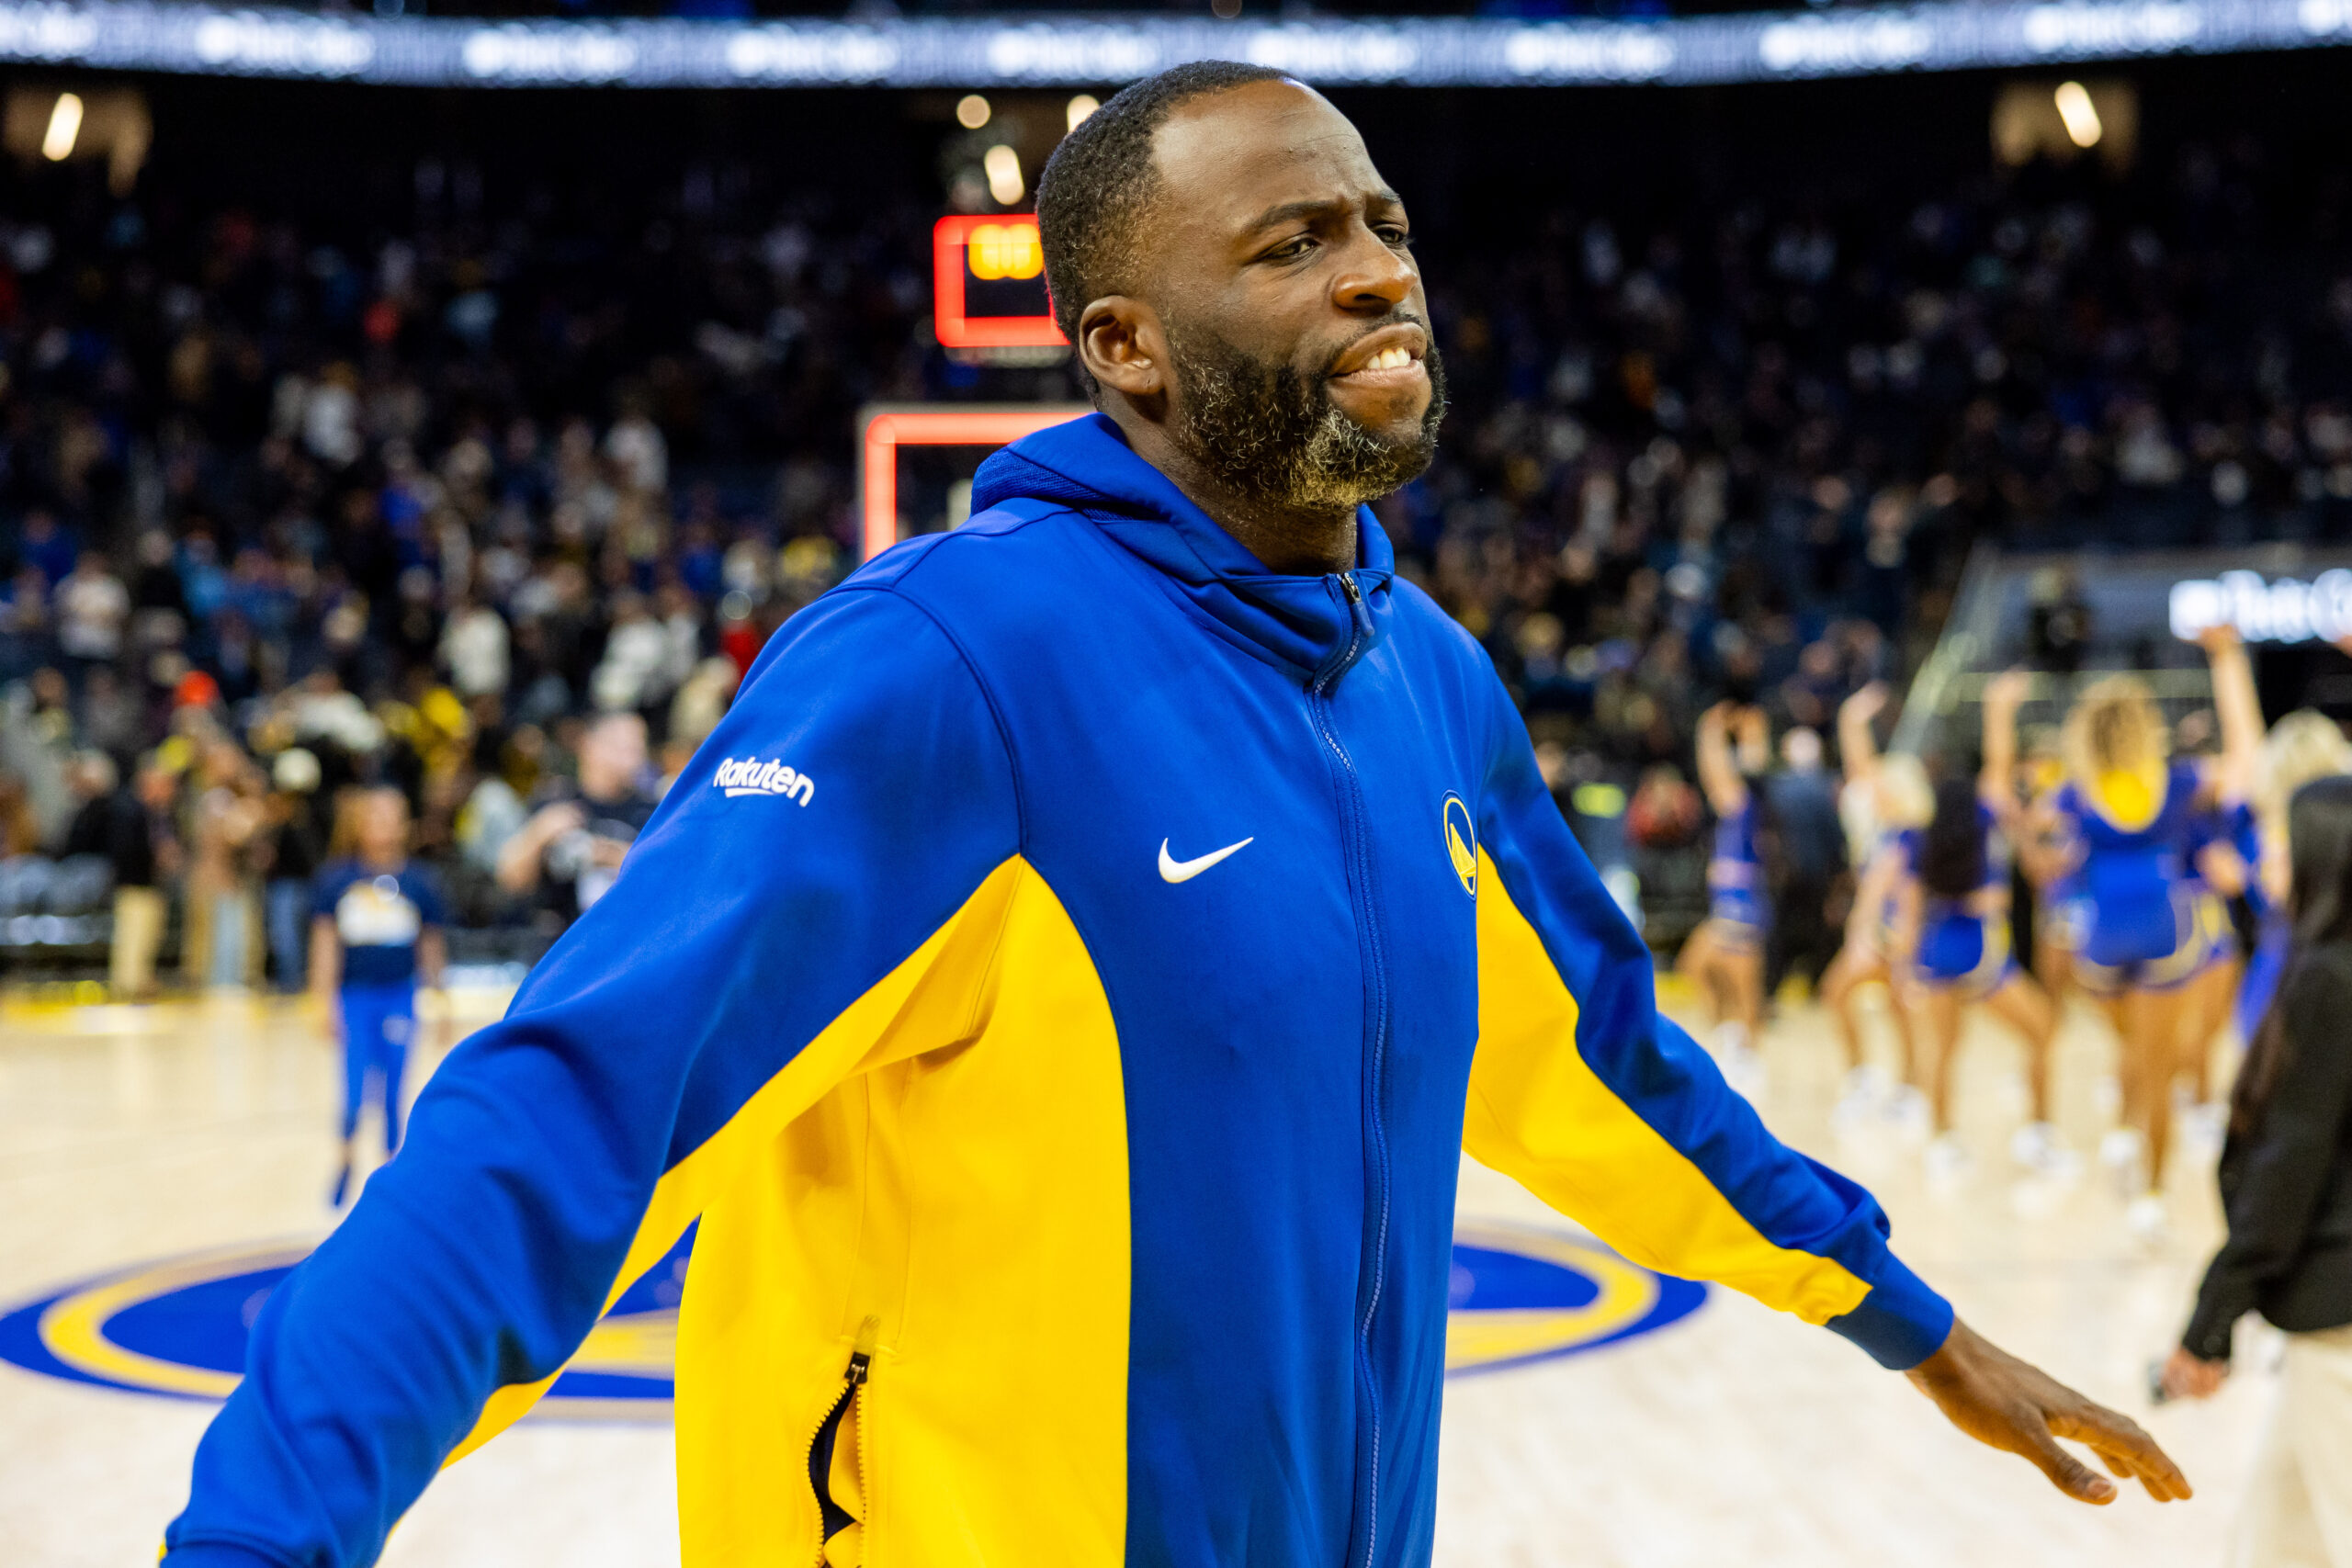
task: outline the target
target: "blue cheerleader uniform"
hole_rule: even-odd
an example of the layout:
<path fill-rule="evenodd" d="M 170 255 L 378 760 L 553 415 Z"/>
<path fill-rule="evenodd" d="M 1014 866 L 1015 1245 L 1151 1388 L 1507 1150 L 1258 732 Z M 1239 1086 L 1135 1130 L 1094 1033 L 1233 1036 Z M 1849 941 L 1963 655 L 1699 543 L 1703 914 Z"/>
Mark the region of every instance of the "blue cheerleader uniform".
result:
<path fill-rule="evenodd" d="M 1769 921 L 1769 906 L 1757 840 L 1757 808 L 1753 795 L 1739 811 L 1719 818 L 1708 873 L 1710 895 L 1709 919 L 1722 945 L 1735 952 L 1761 952 Z"/>
<path fill-rule="evenodd" d="M 1989 809 L 1978 807 L 1978 827 L 1984 879 L 1974 895 L 1960 898 L 1927 894 L 1915 963 L 1923 982 L 1934 988 L 1956 988 L 1966 1000 L 1980 1001 L 1995 994 L 2018 971 L 2007 912 L 1971 910 L 1969 904 L 1983 894 L 1996 893 L 2007 884 L 2007 868 L 1994 853 L 1995 818 Z M 1926 836 L 1925 829 L 1911 829 L 1902 834 L 1902 848 L 1909 874 L 1917 879 Z"/>
<path fill-rule="evenodd" d="M 2078 784 L 2070 781 L 2060 790 L 2056 805 L 2080 851 L 2073 910 L 2078 935 L 2076 975 L 2086 991 L 2111 996 L 2130 987 L 2171 990 L 2188 982 L 2211 960 L 2218 905 L 2188 869 L 2186 855 L 2199 781 L 2194 762 L 2178 759 L 2171 764 L 2152 811 L 2135 825 L 2126 825 L 2095 804 Z"/>

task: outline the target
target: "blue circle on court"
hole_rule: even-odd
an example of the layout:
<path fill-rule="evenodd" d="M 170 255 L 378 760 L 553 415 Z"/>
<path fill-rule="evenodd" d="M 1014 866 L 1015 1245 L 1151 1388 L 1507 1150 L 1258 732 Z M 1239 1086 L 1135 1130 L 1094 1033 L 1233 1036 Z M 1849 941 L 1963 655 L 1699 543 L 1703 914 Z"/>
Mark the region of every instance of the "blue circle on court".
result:
<path fill-rule="evenodd" d="M 223 1399 L 240 1379 L 250 1331 L 274 1288 L 308 1255 L 308 1242 L 232 1247 L 165 1259 L 69 1286 L 0 1315 L 0 1360 L 51 1377 L 132 1392 L 195 1399 Z M 1523 1226 L 1465 1222 L 1457 1227 L 1448 1280 L 1447 1372 L 1452 1375 L 1489 1371 L 1598 1348 L 1661 1328 L 1694 1312 L 1705 1300 L 1705 1286 L 1642 1269 L 1587 1238 Z M 543 1419 L 662 1420 L 669 1416 L 676 1321 L 692 1240 L 692 1234 L 617 1300 L 534 1412 Z"/>

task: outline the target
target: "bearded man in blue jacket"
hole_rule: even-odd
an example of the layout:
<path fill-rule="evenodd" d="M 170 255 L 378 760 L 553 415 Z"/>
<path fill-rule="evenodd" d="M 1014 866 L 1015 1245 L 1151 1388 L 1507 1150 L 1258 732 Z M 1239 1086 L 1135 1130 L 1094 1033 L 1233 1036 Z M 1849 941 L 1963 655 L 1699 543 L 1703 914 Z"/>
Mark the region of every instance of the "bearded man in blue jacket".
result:
<path fill-rule="evenodd" d="M 533 973 L 506 1018 L 455 1052 L 419 1101 L 404 1152 L 259 1315 L 244 1380 L 203 1439 L 168 1564 L 367 1564 L 435 1471 L 527 1410 L 619 1292 L 697 1225 L 677 1336 L 677 1463 L 686 1563 L 1383 1568 L 1429 1561 L 1457 1153 L 1467 1147 L 1643 1265 L 1730 1285 L 1844 1336 L 1918 1382 L 1955 1422 L 2091 1503 L 2115 1493 L 2054 1439 L 2076 1438 L 2161 1500 L 2188 1488 L 2144 1433 L 1979 1340 L 1888 1250 L 1886 1221 L 1865 1191 L 1778 1145 L 1685 1033 L 1655 1011 L 1651 962 L 1551 804 L 1511 705 L 1476 643 L 1408 582 L 1364 503 L 1427 466 L 1444 398 L 1405 215 L 1349 122 L 1312 91 L 1263 69 L 1185 67 L 1123 92 L 1061 144 L 1039 190 L 1048 283 L 1101 412 L 1016 444 L 982 467 L 969 525 L 888 550 L 784 627 L 597 904 Z"/>

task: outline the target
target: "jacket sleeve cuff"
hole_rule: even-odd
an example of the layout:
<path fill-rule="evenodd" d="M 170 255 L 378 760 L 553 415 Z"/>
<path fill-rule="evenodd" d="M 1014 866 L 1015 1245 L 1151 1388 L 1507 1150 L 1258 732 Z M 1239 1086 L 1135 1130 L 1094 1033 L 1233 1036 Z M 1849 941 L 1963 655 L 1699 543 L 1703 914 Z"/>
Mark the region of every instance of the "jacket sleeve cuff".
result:
<path fill-rule="evenodd" d="M 1878 1280 L 1857 1308 L 1828 1321 L 1825 1325 L 1857 1344 L 1885 1368 L 1903 1371 L 1919 1364 L 1940 1348 L 1950 1334 L 1954 1319 L 1953 1308 L 1890 1252 L 1883 1257 Z"/>
<path fill-rule="evenodd" d="M 2238 1302 L 2222 1299 L 2225 1293 L 2209 1287 L 2201 1292 L 2189 1324 L 2184 1331 L 2181 1343 L 2189 1353 L 2203 1360 L 2226 1362 L 2232 1359 L 2233 1331 L 2236 1321 L 2247 1308 Z"/>

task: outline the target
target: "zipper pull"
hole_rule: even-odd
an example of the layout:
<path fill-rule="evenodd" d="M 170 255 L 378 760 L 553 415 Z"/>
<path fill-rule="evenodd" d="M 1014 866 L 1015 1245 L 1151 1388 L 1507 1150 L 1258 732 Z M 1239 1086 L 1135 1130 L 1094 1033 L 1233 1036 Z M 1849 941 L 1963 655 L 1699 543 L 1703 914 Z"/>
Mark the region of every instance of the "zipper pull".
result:
<path fill-rule="evenodd" d="M 1360 638 L 1369 637 L 1373 629 L 1372 617 L 1354 573 L 1351 571 L 1340 574 L 1342 590 L 1350 609 L 1351 620 L 1356 637 Z"/>
<path fill-rule="evenodd" d="M 878 1338 L 879 1317 L 869 1314 L 861 1322 L 844 1375 L 845 1384 L 854 1389 L 867 1382 L 871 1359 Z"/>

